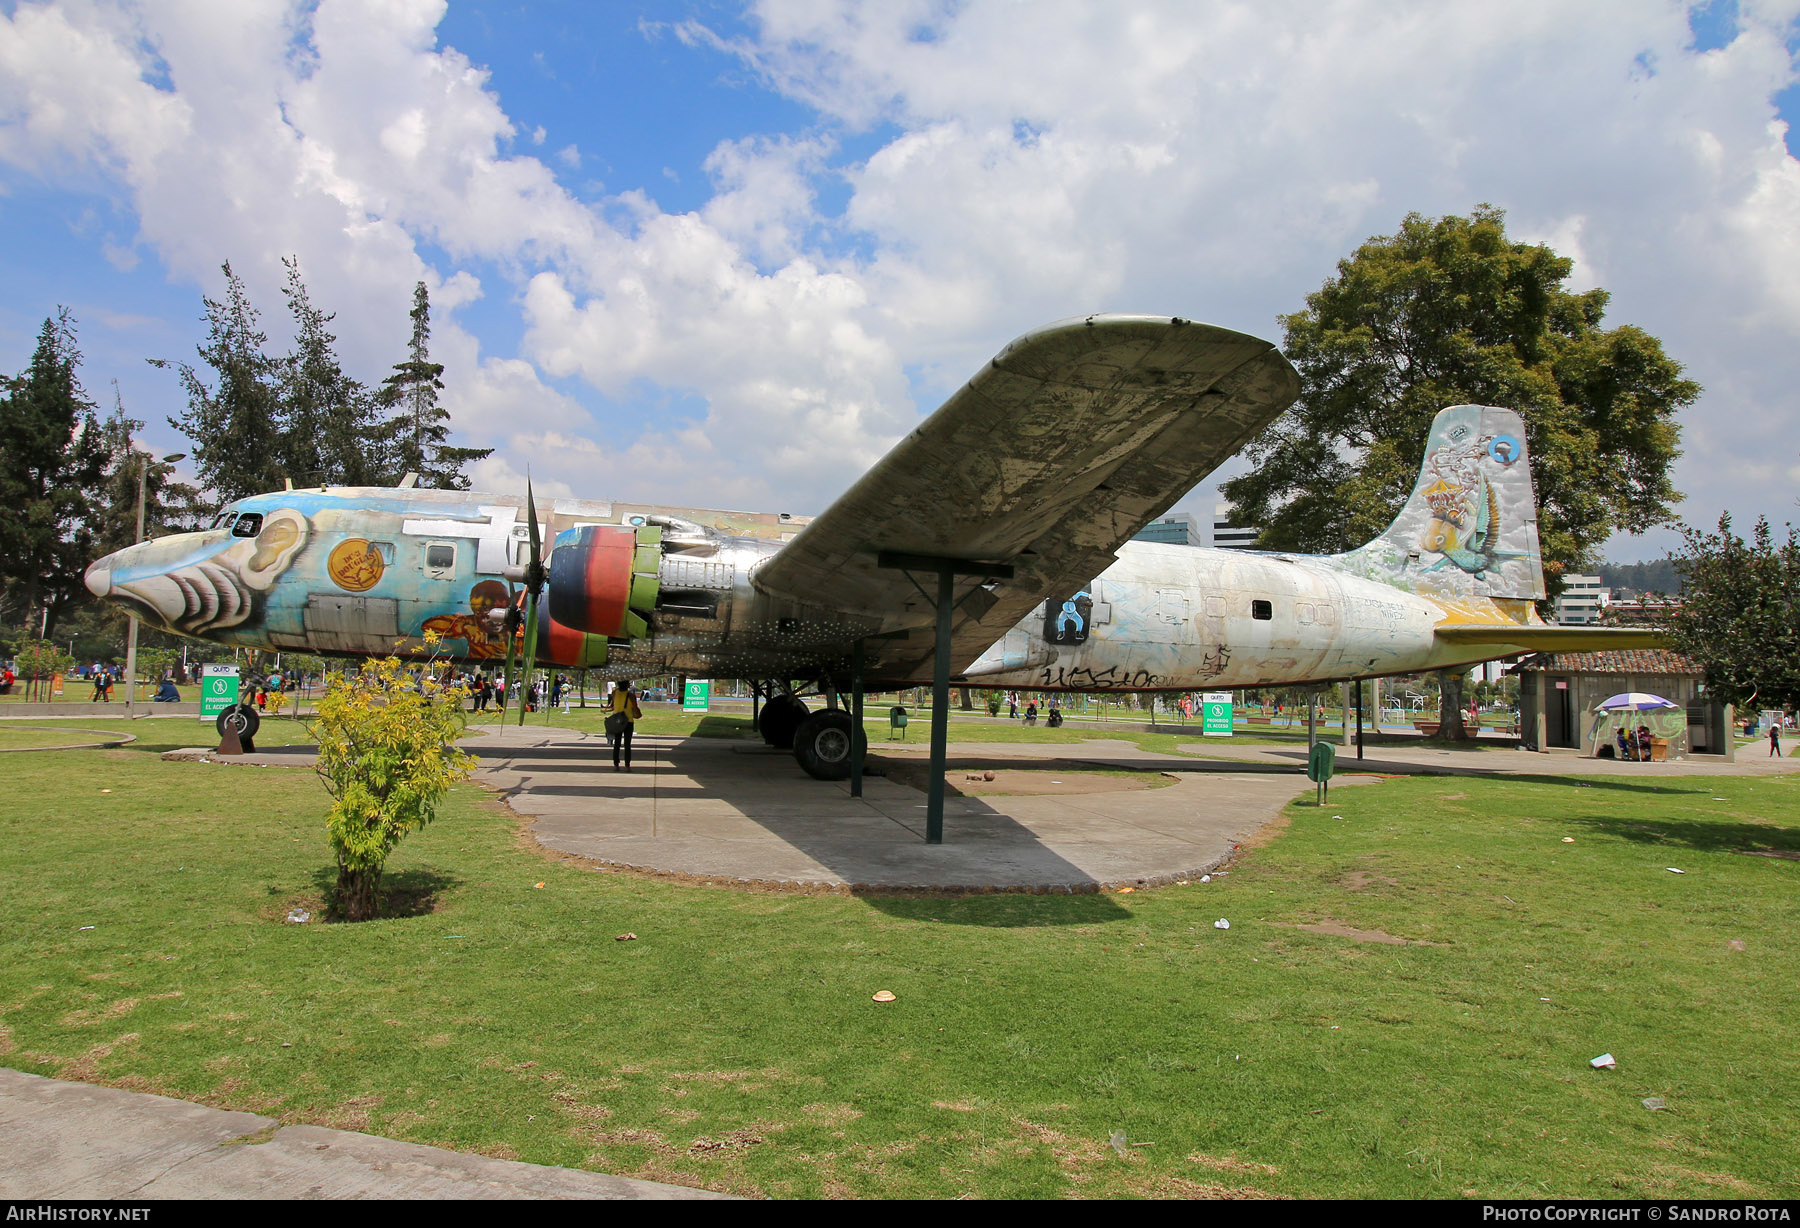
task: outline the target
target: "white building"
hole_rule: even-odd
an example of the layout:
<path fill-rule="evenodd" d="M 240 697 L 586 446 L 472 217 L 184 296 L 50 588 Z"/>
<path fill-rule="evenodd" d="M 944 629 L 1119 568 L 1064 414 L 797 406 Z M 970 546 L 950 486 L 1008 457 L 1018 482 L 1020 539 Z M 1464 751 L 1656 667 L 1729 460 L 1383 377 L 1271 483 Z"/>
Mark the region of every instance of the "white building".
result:
<path fill-rule="evenodd" d="M 1255 543 L 1261 531 L 1258 527 L 1232 526 L 1227 519 L 1230 511 L 1230 503 L 1216 503 L 1214 508 L 1213 527 L 1213 545 L 1218 548 L 1255 549 Z"/>
<path fill-rule="evenodd" d="M 1565 577 L 1564 592 L 1555 599 L 1554 612 L 1557 623 L 1567 625 L 1583 625 L 1597 623 L 1610 597 L 1610 589 L 1603 587 L 1600 575 L 1573 574 Z"/>

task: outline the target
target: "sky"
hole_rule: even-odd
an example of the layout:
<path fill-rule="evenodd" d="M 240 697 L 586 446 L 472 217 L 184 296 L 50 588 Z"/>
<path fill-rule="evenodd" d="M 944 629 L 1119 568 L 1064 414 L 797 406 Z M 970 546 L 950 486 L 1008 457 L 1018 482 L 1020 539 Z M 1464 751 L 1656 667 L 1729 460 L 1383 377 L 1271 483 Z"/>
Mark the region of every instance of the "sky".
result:
<path fill-rule="evenodd" d="M 1692 524 L 1795 518 L 1800 466 L 1800 181 L 1788 126 L 1800 113 L 1800 0 L 1526 2 L 1041 0 L 502 3 L 498 0 L 0 1 L 0 371 L 23 368 L 43 318 L 65 305 L 77 319 L 87 389 L 106 411 L 117 394 L 155 450 L 185 449 L 165 420 L 184 406 L 176 376 L 146 359 L 193 360 L 227 260 L 245 283 L 277 351 L 287 346 L 282 258 L 296 257 L 315 303 L 330 311 L 349 372 L 374 384 L 405 356 L 413 285 L 425 281 L 433 304 L 431 348 L 459 442 L 496 449 L 472 471 L 477 488 L 539 492 L 815 514 L 1017 334 L 1096 310 L 1181 315 L 1268 338 L 1363 240 L 1394 232 L 1403 217 L 1504 208 L 1510 233 L 1575 259 L 1571 288 L 1609 290 L 1608 324 L 1646 328 L 1706 391 L 1682 416 L 1681 515 Z M 1662 557 L 1679 539 L 1666 528 L 1610 541 L 1614 561 Z M 1177 506 L 1210 522 L 1211 479 Z"/>

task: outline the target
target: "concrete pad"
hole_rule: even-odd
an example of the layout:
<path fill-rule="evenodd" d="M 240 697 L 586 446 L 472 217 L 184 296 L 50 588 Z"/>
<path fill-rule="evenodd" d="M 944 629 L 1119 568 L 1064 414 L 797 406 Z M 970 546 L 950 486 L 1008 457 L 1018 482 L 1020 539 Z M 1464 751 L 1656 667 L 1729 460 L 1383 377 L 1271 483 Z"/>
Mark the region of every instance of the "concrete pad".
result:
<path fill-rule="evenodd" d="M 1288 800 L 1310 787 L 1298 768 L 1262 765 L 1222 772 L 1188 757 L 1141 751 L 1134 743 L 1106 740 L 1080 745 L 958 745 L 952 766 L 996 764 L 1022 770 L 1081 772 L 1099 766 L 1176 775 L 1170 787 L 1062 795 L 948 797 L 945 844 L 929 847 L 923 840 L 927 804 L 922 791 L 883 776 L 867 777 L 862 798 L 850 798 L 847 783 L 811 781 L 786 753 L 732 740 L 639 736 L 639 771 L 615 774 L 604 738 L 512 728 L 481 740 L 482 780 L 501 789 L 510 807 L 533 821 L 532 833 L 545 847 L 621 867 L 729 882 L 876 889 L 1075 891 L 1176 881 L 1220 866 L 1240 841 L 1273 818 Z M 905 760 L 925 757 L 922 745 L 893 745 L 885 752 Z"/>
<path fill-rule="evenodd" d="M 159 1096 L 55 1080 L 0 1067 L 0 1197 L 12 1199 L 564 1199 L 719 1199 L 726 1195 L 597 1173 L 501 1160 L 314 1126 L 286 1126 L 259 1115 L 215 1109 Z"/>

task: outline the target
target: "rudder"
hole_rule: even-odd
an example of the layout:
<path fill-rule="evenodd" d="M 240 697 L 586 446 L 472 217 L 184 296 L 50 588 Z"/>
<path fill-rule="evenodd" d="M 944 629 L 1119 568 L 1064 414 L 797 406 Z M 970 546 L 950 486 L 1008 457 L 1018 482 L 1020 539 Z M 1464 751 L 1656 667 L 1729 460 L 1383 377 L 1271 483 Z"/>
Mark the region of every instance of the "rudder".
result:
<path fill-rule="evenodd" d="M 1460 404 L 1441 411 L 1432 422 L 1420 475 L 1412 495 L 1388 529 L 1373 542 L 1333 559 L 1342 569 L 1441 600 L 1476 597 L 1539 600 L 1545 596 L 1535 497 L 1523 419 L 1514 409 Z"/>

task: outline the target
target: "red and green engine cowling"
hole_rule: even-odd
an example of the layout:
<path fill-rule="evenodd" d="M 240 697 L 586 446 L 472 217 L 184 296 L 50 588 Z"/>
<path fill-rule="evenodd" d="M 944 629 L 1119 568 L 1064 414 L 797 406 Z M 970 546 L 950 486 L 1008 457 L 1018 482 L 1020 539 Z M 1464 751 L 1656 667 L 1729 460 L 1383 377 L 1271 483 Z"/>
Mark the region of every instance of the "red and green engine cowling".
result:
<path fill-rule="evenodd" d="M 644 638 L 650 633 L 646 618 L 654 609 L 660 590 L 661 528 L 656 526 L 584 525 L 558 533 L 549 554 L 546 597 L 539 605 L 539 654 L 555 663 L 574 668 L 598 667 L 606 663 L 611 642 Z"/>

